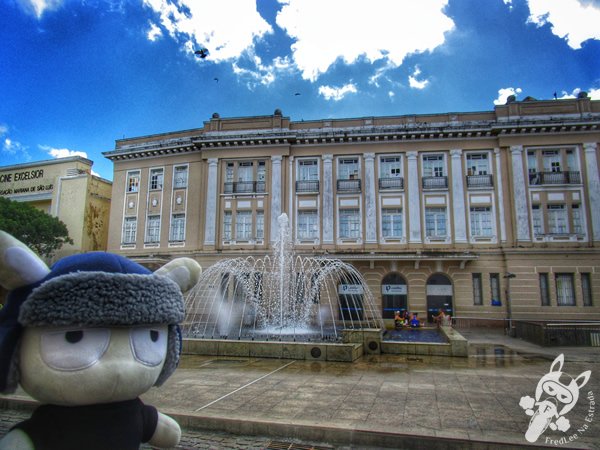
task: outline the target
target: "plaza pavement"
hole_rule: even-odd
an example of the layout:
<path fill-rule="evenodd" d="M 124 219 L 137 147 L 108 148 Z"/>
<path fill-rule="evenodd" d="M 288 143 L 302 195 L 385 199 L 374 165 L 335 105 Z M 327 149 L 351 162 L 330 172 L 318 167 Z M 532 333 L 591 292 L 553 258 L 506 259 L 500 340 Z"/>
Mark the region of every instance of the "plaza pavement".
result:
<path fill-rule="evenodd" d="M 246 436 L 265 436 L 284 443 L 308 442 L 330 448 L 484 449 L 511 448 L 600 448 L 600 409 L 587 423 L 592 405 L 589 393 L 595 397 L 594 404 L 600 400 L 600 349 L 596 347 L 563 347 L 545 348 L 504 335 L 501 330 L 459 330 L 470 342 L 470 358 L 398 355 L 365 356 L 353 363 L 317 362 L 271 359 L 198 356 L 185 356 L 175 374 L 160 388 L 151 390 L 142 399 L 177 419 L 185 430 L 221 431 Z M 552 362 L 559 353 L 565 354 L 564 371 L 575 377 L 585 370 L 592 370 L 591 378 L 583 388 L 577 406 L 566 416 L 571 422 L 571 429 L 565 433 L 548 429 L 535 444 L 530 444 L 523 438 L 530 419 L 518 404 L 522 396 L 534 396 L 538 379 L 549 371 Z M 4 408 L 18 407 L 31 400 L 22 391 L 2 401 Z M 559 440 L 571 436 L 572 442 Z"/>

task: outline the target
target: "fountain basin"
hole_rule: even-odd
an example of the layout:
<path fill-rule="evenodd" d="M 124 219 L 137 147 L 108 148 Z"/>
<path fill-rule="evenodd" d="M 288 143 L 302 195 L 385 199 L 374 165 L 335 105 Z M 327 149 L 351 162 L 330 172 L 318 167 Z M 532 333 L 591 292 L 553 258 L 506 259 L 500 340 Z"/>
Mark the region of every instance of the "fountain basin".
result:
<path fill-rule="evenodd" d="M 352 362 L 359 358 L 363 355 L 363 343 L 334 343 L 312 342 L 268 341 L 235 340 L 219 339 L 199 339 L 185 338 L 183 342 L 183 353 L 200 355 L 269 358 L 341 362 Z"/>

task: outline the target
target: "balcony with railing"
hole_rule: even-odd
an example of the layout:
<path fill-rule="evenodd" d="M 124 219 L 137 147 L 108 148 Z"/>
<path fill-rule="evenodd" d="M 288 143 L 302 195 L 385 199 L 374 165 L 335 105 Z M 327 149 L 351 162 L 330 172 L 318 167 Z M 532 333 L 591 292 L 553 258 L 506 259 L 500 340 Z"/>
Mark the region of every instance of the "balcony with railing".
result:
<path fill-rule="evenodd" d="M 422 185 L 423 189 L 448 189 L 448 180 L 447 176 L 430 176 L 428 177 L 422 177 Z"/>
<path fill-rule="evenodd" d="M 265 193 L 265 181 L 239 181 L 237 182 L 224 182 L 224 194 L 236 194 L 259 193 Z"/>
<path fill-rule="evenodd" d="M 390 178 L 379 178 L 379 190 L 400 190 L 404 189 L 404 181 L 403 177 L 394 177 Z"/>
<path fill-rule="evenodd" d="M 566 171 L 564 172 L 533 172 L 529 173 L 529 185 L 544 185 L 567 184 L 580 184 L 581 180 L 580 171 Z"/>
<path fill-rule="evenodd" d="M 337 179 L 337 192 L 361 192 L 361 179 Z"/>
<path fill-rule="evenodd" d="M 319 180 L 298 180 L 295 185 L 297 193 L 318 193 L 320 189 L 320 185 Z"/>
<path fill-rule="evenodd" d="M 468 188 L 493 188 L 493 176 L 490 174 L 485 174 L 483 175 L 468 175 L 466 178 Z"/>

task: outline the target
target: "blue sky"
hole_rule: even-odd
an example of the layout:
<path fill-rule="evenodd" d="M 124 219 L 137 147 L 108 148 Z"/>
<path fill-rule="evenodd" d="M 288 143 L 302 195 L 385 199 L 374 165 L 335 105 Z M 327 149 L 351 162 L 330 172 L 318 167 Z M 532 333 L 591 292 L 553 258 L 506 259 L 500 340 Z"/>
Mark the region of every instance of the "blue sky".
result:
<path fill-rule="evenodd" d="M 93 160 L 95 173 L 112 180 L 112 165 L 100 152 L 114 149 L 114 141 L 118 139 L 201 127 L 215 111 L 224 117 L 272 114 L 277 107 L 293 120 L 491 110 L 513 93 L 520 99 L 530 96 L 540 99 L 574 97 L 581 89 L 600 100 L 600 0 L 138 0 L 0 0 L 0 166 L 81 154 Z M 205 60 L 195 56 L 193 51 L 204 46 L 211 52 Z"/>

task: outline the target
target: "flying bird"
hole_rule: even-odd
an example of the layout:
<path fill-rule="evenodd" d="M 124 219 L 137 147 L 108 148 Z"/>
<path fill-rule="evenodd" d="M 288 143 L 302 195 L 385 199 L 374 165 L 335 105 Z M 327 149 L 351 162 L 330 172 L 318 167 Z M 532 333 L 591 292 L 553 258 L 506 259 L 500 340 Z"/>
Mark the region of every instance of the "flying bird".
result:
<path fill-rule="evenodd" d="M 202 59 L 204 59 L 208 56 L 209 52 L 208 49 L 204 48 L 200 48 L 193 53 L 198 56 Z"/>
<path fill-rule="evenodd" d="M 294 96 L 300 96 L 301 94 L 297 92 L 297 93 L 294 94 Z"/>
<path fill-rule="evenodd" d="M 219 81 L 219 79 L 215 77 L 214 80 L 215 81 L 218 83 Z"/>

